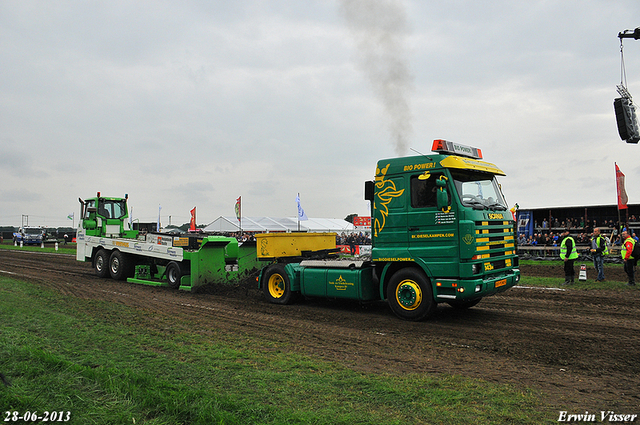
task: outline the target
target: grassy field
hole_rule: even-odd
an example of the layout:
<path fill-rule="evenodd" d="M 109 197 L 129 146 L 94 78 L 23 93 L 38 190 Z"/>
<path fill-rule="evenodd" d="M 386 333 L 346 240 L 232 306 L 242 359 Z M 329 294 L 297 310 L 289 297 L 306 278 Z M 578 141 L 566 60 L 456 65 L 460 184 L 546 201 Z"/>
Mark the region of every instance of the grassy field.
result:
<path fill-rule="evenodd" d="M 546 266 L 562 266 L 563 262 L 560 260 L 524 260 L 520 259 L 519 263 L 523 265 Z M 610 268 L 622 268 L 623 266 L 622 264 L 612 263 L 604 263 L 605 269 Z M 586 264 L 591 267 L 593 264 L 591 260 L 576 260 L 575 265 L 577 266 L 582 263 Z"/>
<path fill-rule="evenodd" d="M 575 268 L 576 273 L 575 280 L 575 284 L 571 287 L 575 289 L 594 290 L 602 290 L 633 291 L 640 290 L 637 286 L 630 287 L 626 285 L 627 279 L 624 273 L 622 264 L 604 263 L 604 269 L 607 280 L 603 282 L 597 282 L 594 280 L 597 274 L 595 271 L 591 262 L 585 262 L 588 268 L 587 281 L 579 281 L 579 267 L 581 263 L 576 263 Z M 557 277 L 541 277 L 524 275 L 520 284 L 522 286 L 559 287 L 563 287 L 564 278 L 561 271 L 560 271 Z M 539 266 L 543 267 L 550 266 L 562 267 L 563 263 L 559 260 L 553 261 L 526 260 L 519 263 L 523 265 Z M 636 274 L 639 272 L 637 267 Z"/>
<path fill-rule="evenodd" d="M 577 276 L 574 284 L 568 287 L 563 284 L 565 278 L 561 277 L 548 277 L 524 276 L 518 286 L 531 287 L 558 288 L 566 289 L 567 288 L 579 290 L 603 290 L 626 291 L 638 291 L 638 286 L 630 287 L 626 286 L 626 282 L 609 280 L 602 282 L 596 282 L 592 279 L 590 279 L 585 282 L 579 281 Z"/>
<path fill-rule="evenodd" d="M 407 424 L 465 424 L 535 424 L 545 422 L 540 401 L 535 393 L 512 387 L 447 375 L 392 375 L 356 372 L 337 364 L 295 353 L 273 341 L 255 340 L 241 332 L 230 334 L 217 331 L 214 326 L 205 332 L 194 330 L 186 320 L 155 317 L 123 305 L 67 297 L 26 282 L 0 277 L 0 369 L 12 386 L 0 385 L 0 405 L 3 417 L 11 422 L 11 412 L 64 412 L 73 424 Z"/>
<path fill-rule="evenodd" d="M 274 341 L 257 340 L 240 332 L 229 335 L 213 327 L 204 331 L 193 328 L 187 320 L 177 318 L 149 317 L 148 312 L 117 304 L 67 297 L 34 284 L 0 276 L 0 370 L 12 384 L 8 387 L 0 384 L 0 410 L 3 419 L 12 424 L 12 413 L 38 412 L 41 417 L 47 412 L 69 413 L 71 424 L 457 424 L 525 424 L 550 423 L 543 413 L 546 409 L 534 391 L 447 375 L 396 375 L 356 372 L 338 364 L 296 353 Z M 525 276 L 521 285 L 559 287 L 564 279 Z M 580 283 L 580 288 L 630 290 L 620 282 L 590 283 Z M 4 243 L 1 248 L 56 252 L 53 247 L 17 247 Z M 75 245 L 59 245 L 58 253 L 75 254 Z M 561 262 L 530 262 L 539 265 L 557 265 Z"/>
<path fill-rule="evenodd" d="M 49 243 L 45 244 L 44 248 L 41 248 L 41 245 L 25 245 L 22 247 L 18 246 L 14 246 L 13 242 L 9 241 L 5 241 L 0 244 L 1 249 L 17 250 L 22 251 L 43 252 L 52 253 L 71 254 L 75 255 L 76 251 L 76 243 L 69 243 L 65 245 L 64 243 L 58 243 L 58 250 L 55 249 L 55 245 L 53 243 Z"/>

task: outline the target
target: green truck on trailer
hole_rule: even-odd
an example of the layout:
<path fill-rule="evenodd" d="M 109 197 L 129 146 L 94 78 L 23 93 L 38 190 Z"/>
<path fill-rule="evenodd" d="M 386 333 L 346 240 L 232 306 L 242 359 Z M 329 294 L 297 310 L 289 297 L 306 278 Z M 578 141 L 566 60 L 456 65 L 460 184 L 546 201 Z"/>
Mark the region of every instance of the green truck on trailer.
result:
<path fill-rule="evenodd" d="M 252 241 L 240 243 L 233 237 L 196 234 L 171 235 L 158 232 L 145 232 L 131 229 L 127 205 L 128 198 L 104 197 L 98 191 L 97 196 L 85 200 L 79 199 L 81 206 L 77 235 L 77 261 L 91 262 L 97 276 L 156 286 L 166 286 L 188 291 L 196 291 L 209 284 L 219 284 L 238 283 L 247 279 L 255 278 L 262 267 L 275 259 L 291 261 L 326 254 L 335 250 L 336 235 L 332 233 L 295 233 L 283 234 L 275 233 L 258 235 L 258 242 Z"/>
<path fill-rule="evenodd" d="M 235 238 L 218 236 L 188 235 L 173 236 L 161 233 L 145 232 L 129 229 L 130 225 L 127 207 L 128 195 L 123 198 L 104 197 L 98 192 L 96 197 L 84 200 L 80 199 L 81 213 L 77 233 L 77 260 L 91 262 L 97 276 L 157 286 L 166 286 L 190 291 L 208 283 L 223 281 L 233 283 L 257 271 L 260 266 L 255 254 L 255 243 L 239 244 Z"/>
<path fill-rule="evenodd" d="M 365 182 L 365 198 L 372 203 L 372 252 L 370 261 L 344 261 L 310 260 L 291 263 L 283 262 L 270 265 L 262 270 L 259 282 L 270 302 L 286 304 L 293 301 L 297 295 L 342 298 L 365 301 L 386 299 L 395 314 L 404 320 L 421 320 L 433 314 L 438 303 L 445 302 L 456 308 L 468 308 L 474 306 L 484 297 L 504 291 L 518 283 L 520 276 L 514 236 L 514 223 L 496 178 L 505 174 L 494 165 L 481 160 L 481 150 L 443 140 L 434 140 L 433 154 L 380 160 L 376 168 L 375 181 Z"/>
<path fill-rule="evenodd" d="M 386 300 L 395 314 L 405 320 L 422 320 L 433 314 L 438 303 L 445 302 L 456 308 L 470 308 L 483 298 L 513 287 L 519 280 L 518 258 L 516 254 L 513 220 L 496 179 L 505 174 L 494 165 L 481 161 L 481 150 L 437 139 L 433 145 L 433 154 L 380 160 L 376 168 L 375 181 L 365 182 L 365 198 L 372 203 L 372 257 L 337 259 L 319 257 L 335 250 L 335 235 L 319 233 L 256 234 L 256 242 L 239 244 L 235 238 L 216 236 L 172 236 L 127 229 L 127 198 L 96 197 L 81 201 L 81 218 L 79 224 L 77 257 L 78 261 L 91 261 L 97 276 L 125 279 L 131 282 L 193 290 L 211 283 L 234 283 L 258 274 L 258 286 L 271 303 L 289 304 L 300 296 L 350 299 L 362 301 Z"/>

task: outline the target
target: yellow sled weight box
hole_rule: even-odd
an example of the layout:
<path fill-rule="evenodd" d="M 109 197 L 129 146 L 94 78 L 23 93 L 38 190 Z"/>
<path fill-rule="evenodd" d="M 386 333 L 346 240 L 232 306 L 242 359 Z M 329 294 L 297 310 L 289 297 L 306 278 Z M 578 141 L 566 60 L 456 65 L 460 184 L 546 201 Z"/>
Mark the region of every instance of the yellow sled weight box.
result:
<path fill-rule="evenodd" d="M 336 249 L 336 237 L 335 233 L 308 233 L 269 233 L 256 235 L 257 245 L 257 257 L 260 259 L 265 259 L 287 257 L 298 257 L 305 256 L 311 253 L 320 251 Z"/>

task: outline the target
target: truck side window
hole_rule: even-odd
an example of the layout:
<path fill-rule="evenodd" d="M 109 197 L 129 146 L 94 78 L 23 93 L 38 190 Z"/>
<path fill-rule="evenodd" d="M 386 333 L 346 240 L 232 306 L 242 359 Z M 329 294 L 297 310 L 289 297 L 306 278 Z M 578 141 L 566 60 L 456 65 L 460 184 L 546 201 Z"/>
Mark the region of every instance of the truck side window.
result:
<path fill-rule="evenodd" d="M 436 180 L 439 179 L 442 173 L 431 173 L 429 178 L 420 180 L 419 175 L 412 176 L 410 181 L 411 189 L 411 206 L 414 208 L 418 208 L 437 207 L 437 197 L 436 193 L 437 189 L 436 184 Z"/>
<path fill-rule="evenodd" d="M 120 218 L 126 215 L 126 206 L 124 202 L 120 201 L 116 202 L 113 202 L 112 207 L 112 214 L 114 218 Z"/>
<path fill-rule="evenodd" d="M 88 211 L 88 207 L 89 208 L 95 207 L 95 200 L 90 200 L 86 202 L 85 209 L 85 219 L 89 219 L 90 217 L 90 212 Z"/>
<path fill-rule="evenodd" d="M 108 219 L 109 217 L 110 219 L 110 214 L 108 210 L 105 207 L 105 203 L 101 204 L 98 210 L 98 214 L 103 217 Z"/>

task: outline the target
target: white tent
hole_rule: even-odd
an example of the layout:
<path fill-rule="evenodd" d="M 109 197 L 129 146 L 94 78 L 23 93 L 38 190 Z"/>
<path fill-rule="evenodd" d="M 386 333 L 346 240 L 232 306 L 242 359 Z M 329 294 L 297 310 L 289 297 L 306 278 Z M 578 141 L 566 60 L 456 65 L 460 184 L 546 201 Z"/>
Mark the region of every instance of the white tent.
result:
<path fill-rule="evenodd" d="M 316 232 L 350 232 L 355 230 L 353 224 L 341 219 L 313 218 L 303 221 L 298 222 L 296 218 L 251 217 L 243 217 L 240 224 L 236 217 L 228 216 L 221 216 L 203 229 L 206 232 L 239 232 L 241 223 L 242 231 L 251 232 L 290 232 L 295 231 Z"/>
<path fill-rule="evenodd" d="M 301 230 L 306 230 L 310 232 L 334 232 L 338 233 L 355 231 L 355 228 L 353 224 L 342 219 L 316 218 L 309 218 L 308 220 L 299 222 Z"/>

